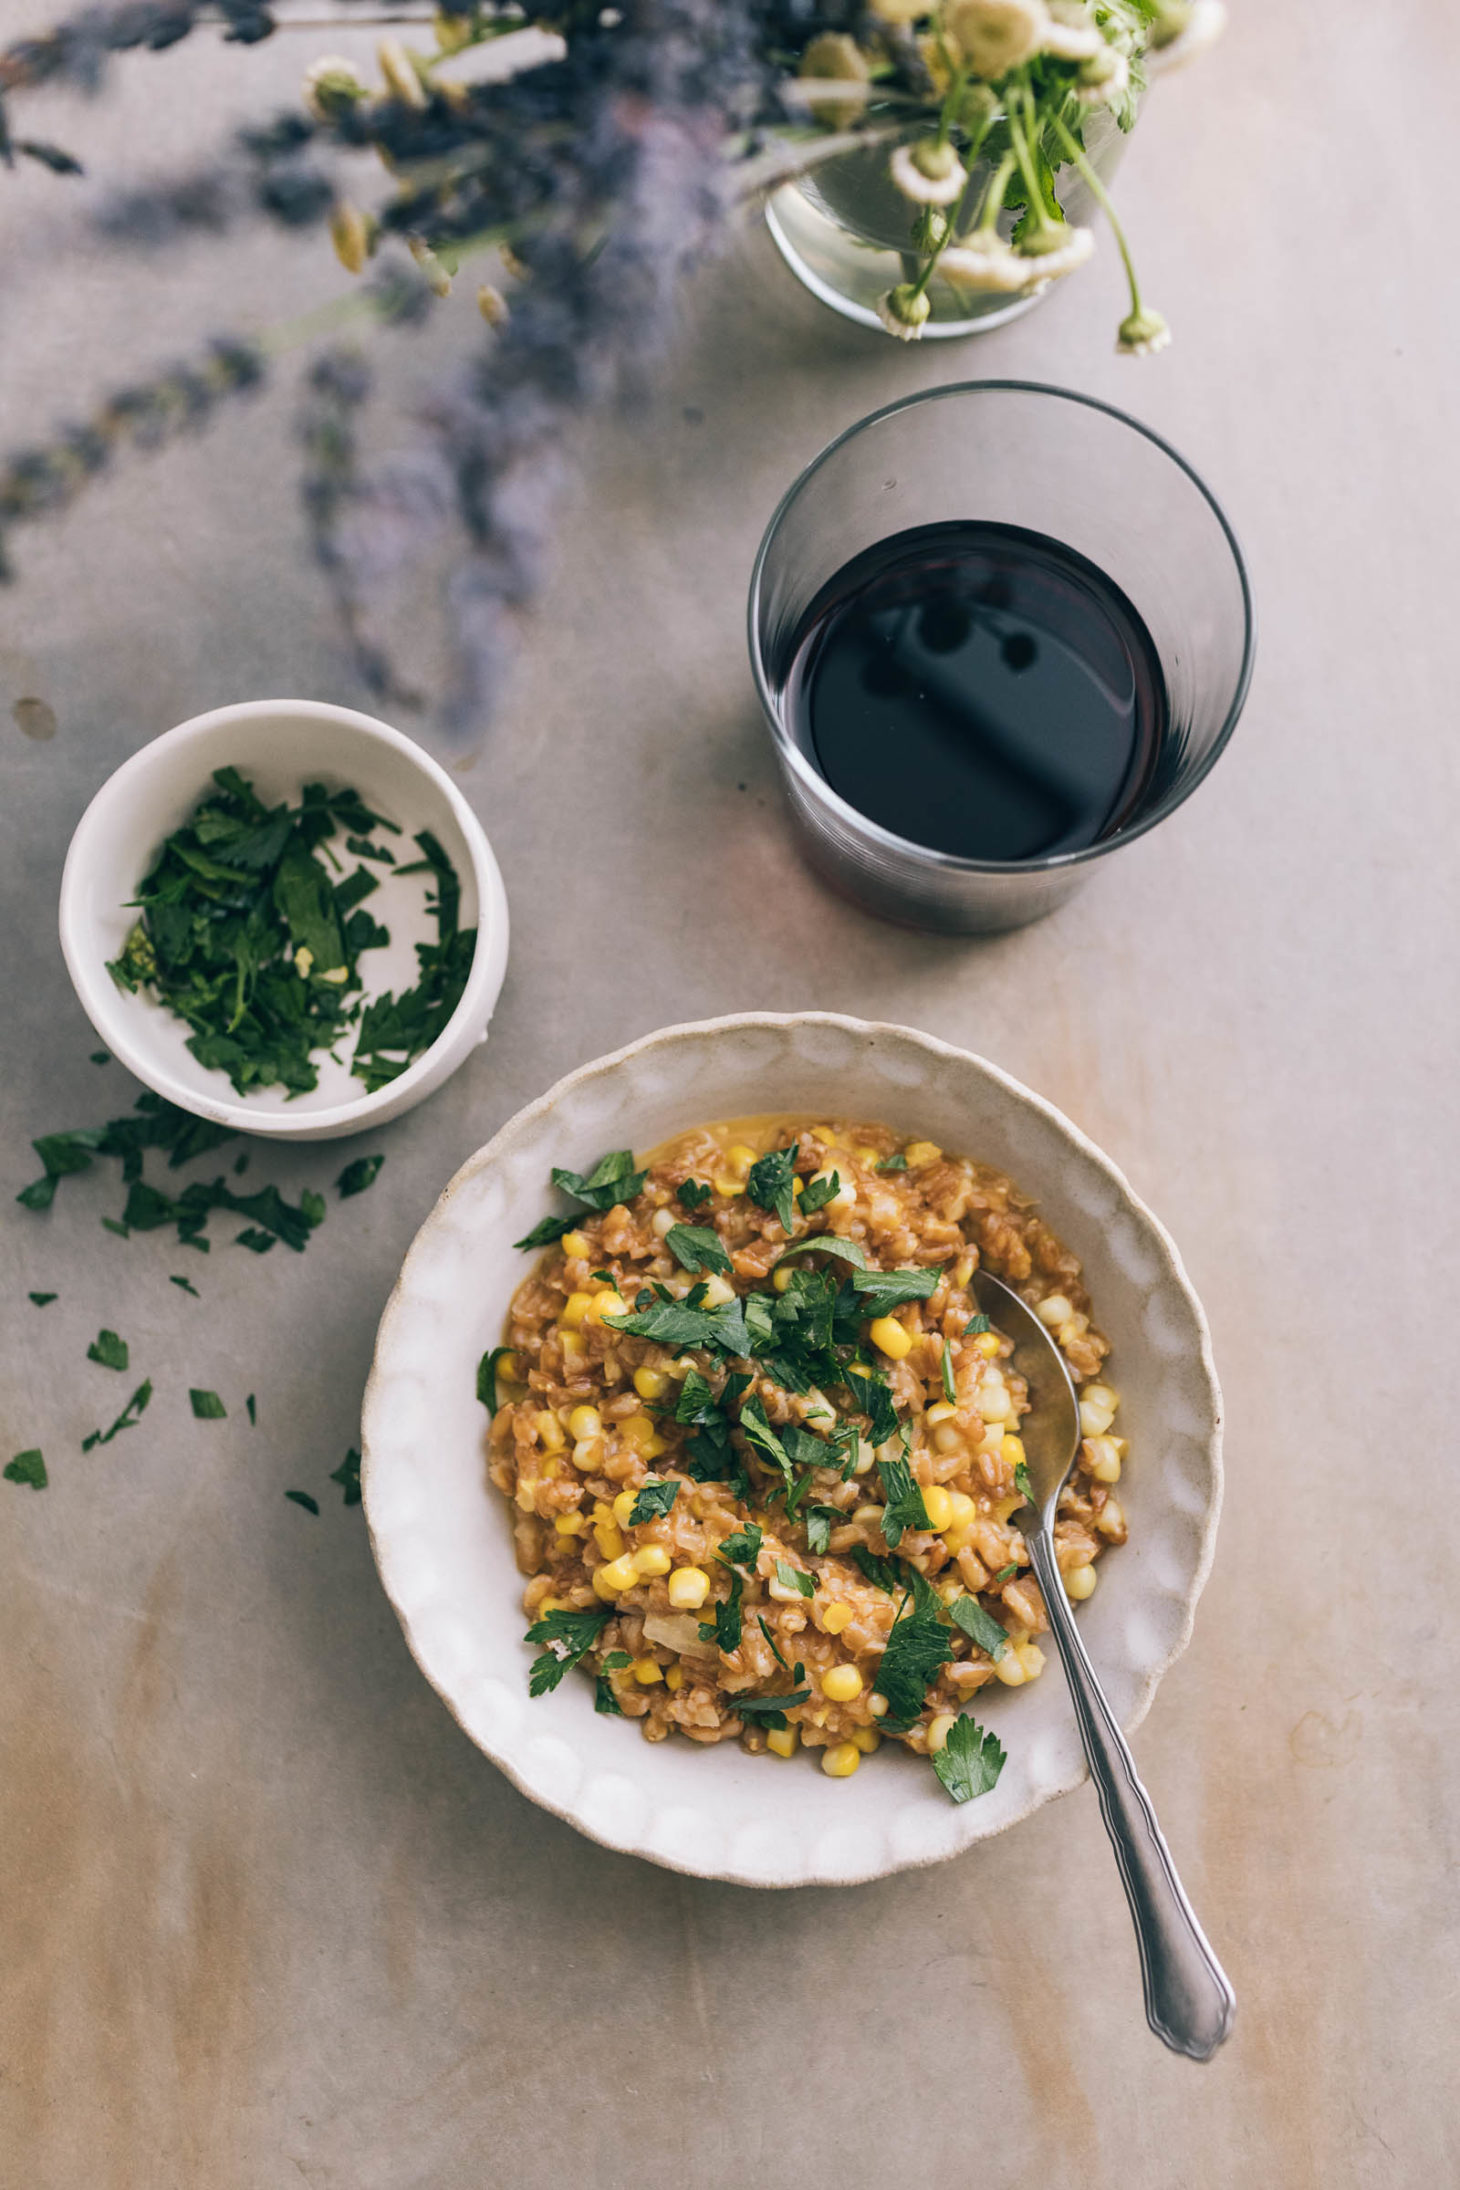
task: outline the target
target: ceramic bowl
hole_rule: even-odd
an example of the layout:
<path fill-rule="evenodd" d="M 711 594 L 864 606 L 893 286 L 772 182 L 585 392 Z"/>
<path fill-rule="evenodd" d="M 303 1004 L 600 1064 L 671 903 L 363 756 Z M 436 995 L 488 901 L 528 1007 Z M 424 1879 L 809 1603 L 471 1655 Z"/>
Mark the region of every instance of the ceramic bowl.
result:
<path fill-rule="evenodd" d="M 61 883 L 60 936 L 68 970 L 87 1015 L 108 1049 L 152 1090 L 190 1112 L 245 1132 L 294 1142 L 340 1137 L 397 1117 L 439 1087 L 485 1036 L 508 960 L 508 914 L 501 877 L 488 839 L 464 797 L 439 765 L 399 731 L 357 711 L 319 702 L 274 699 L 221 707 L 162 734 L 121 766 L 93 797 L 72 838 Z M 349 1072 L 350 1041 L 341 1046 L 343 1062 L 320 1057 L 317 1089 L 290 1099 L 277 1087 L 238 1097 L 223 1073 L 202 1067 L 186 1050 L 187 1026 L 156 1000 L 119 990 L 105 968 L 123 947 L 136 915 L 128 905 L 161 843 L 189 815 L 217 768 L 236 764 L 266 801 L 297 800 L 306 780 L 357 788 L 368 806 L 400 825 L 406 843 L 420 829 L 432 829 L 461 877 L 461 925 L 478 929 L 478 939 L 466 987 L 446 1030 L 402 1074 L 372 1095 Z M 384 879 L 369 908 L 391 931 L 391 943 L 369 953 L 365 961 L 370 995 L 411 988 L 419 976 L 414 944 L 435 939 L 421 878 Z"/>
<path fill-rule="evenodd" d="M 776 1110 L 883 1122 L 1008 1171 L 1084 1263 L 1133 1455 L 1120 1489 L 1131 1540 L 1101 1563 L 1101 1587 L 1079 1615 L 1094 1659 L 1125 1728 L 1143 1718 L 1162 1674 L 1185 1647 L 1212 1554 L 1221 1489 L 1219 1396 L 1205 1319 L 1171 1240 L 1112 1163 L 1057 1110 L 988 1062 L 909 1029 L 811 1013 L 739 1016 L 668 1029 L 576 1071 L 519 1114 L 457 1173 L 412 1245 L 382 1321 L 364 1407 L 364 1503 L 378 1569 L 418 1663 L 469 1735 L 530 1798 L 603 1843 L 685 1872 L 761 1886 L 856 1882 L 947 1857 L 1018 1822 L 1086 1776 L 1067 1692 L 1055 1666 L 1034 1686 L 981 1691 L 977 1715 L 996 1728 L 1009 1759 L 993 1792 L 957 1807 L 924 1761 L 888 1743 L 850 1780 L 829 1780 L 806 1754 L 787 1761 L 671 1739 L 651 1746 L 624 1720 L 594 1715 L 591 1683 L 570 1675 L 554 1693 L 532 1701 L 508 1506 L 485 1479 L 485 1414 L 473 1395 L 477 1358 L 499 1339 L 512 1292 L 529 1264 L 510 1244 L 550 1209 L 549 1167 L 586 1168 L 613 1147 L 645 1150 L 693 1124 Z"/>

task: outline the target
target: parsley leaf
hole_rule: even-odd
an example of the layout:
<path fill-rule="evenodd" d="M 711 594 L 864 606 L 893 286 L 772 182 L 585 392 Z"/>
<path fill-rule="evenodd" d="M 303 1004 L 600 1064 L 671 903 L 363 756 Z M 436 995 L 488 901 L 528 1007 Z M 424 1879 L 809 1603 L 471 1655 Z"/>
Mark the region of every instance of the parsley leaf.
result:
<path fill-rule="evenodd" d="M 554 1168 L 551 1175 L 553 1184 L 590 1209 L 603 1213 L 618 1204 L 630 1202 L 642 1191 L 646 1173 L 635 1169 L 632 1151 L 620 1150 L 604 1155 L 586 1177 L 567 1170 Z"/>
<path fill-rule="evenodd" d="M 211 1390 L 192 1388 L 189 1393 L 192 1412 L 195 1418 L 202 1420 L 226 1418 L 226 1410 L 219 1396 Z"/>
<path fill-rule="evenodd" d="M 284 1494 L 285 1498 L 297 1504 L 315 1516 L 319 1515 L 320 1510 L 317 1500 L 309 1493 L 295 1489 L 287 1489 Z"/>
<path fill-rule="evenodd" d="M 950 1634 L 941 1617 L 941 1606 L 932 1589 L 916 1570 L 910 1570 L 914 1592 L 913 1607 L 904 1610 L 892 1626 L 874 1684 L 875 1691 L 886 1698 L 889 1708 L 885 1723 L 887 1731 L 904 1731 L 920 1715 L 928 1687 L 952 1655 Z"/>
<path fill-rule="evenodd" d="M 1001 1584 L 1018 1572 L 1017 1562 L 1011 1562 L 994 1575 L 993 1579 L 994 1585 Z"/>
<path fill-rule="evenodd" d="M 898 1569 L 892 1560 L 881 1557 L 862 1544 L 852 1547 L 850 1555 L 866 1579 L 876 1587 L 889 1594 L 895 1594 L 901 1585 Z"/>
<path fill-rule="evenodd" d="M 744 1583 L 739 1573 L 733 1573 L 728 1598 L 714 1605 L 711 1621 L 698 1623 L 700 1640 L 714 1643 L 721 1652 L 731 1654 L 739 1648 L 743 1631 L 742 1599 Z"/>
<path fill-rule="evenodd" d="M 969 1319 L 964 1328 L 964 1336 L 982 1335 L 988 1333 L 992 1327 L 989 1317 L 982 1314 L 977 1314 Z"/>
<path fill-rule="evenodd" d="M 718 1351 L 741 1359 L 750 1353 L 750 1340 L 742 1301 L 738 1298 L 710 1311 L 694 1304 L 692 1299 L 680 1302 L 671 1298 L 623 1315 L 602 1318 L 608 1327 L 677 1348 L 694 1347 Z"/>
<path fill-rule="evenodd" d="M 777 1559 L 775 1563 L 776 1577 L 783 1587 L 793 1588 L 804 1598 L 815 1597 L 816 1581 L 813 1575 L 791 1565 L 788 1561 Z"/>
<path fill-rule="evenodd" d="M 838 1173 L 834 1169 L 827 1177 L 813 1177 L 805 1182 L 802 1194 L 799 1198 L 801 1214 L 806 1217 L 816 1213 L 828 1204 L 841 1190 L 841 1181 Z"/>
<path fill-rule="evenodd" d="M 54 1292 L 43 1292 L 33 1291 L 28 1294 L 29 1300 L 38 1307 L 43 1307 L 55 1301 L 59 1296 Z"/>
<path fill-rule="evenodd" d="M 197 1289 L 186 1276 L 178 1275 L 171 1275 L 169 1281 L 195 1298 L 202 1298 Z"/>
<path fill-rule="evenodd" d="M 625 1716 L 614 1693 L 611 1681 L 606 1673 L 600 1671 L 595 1680 L 594 1705 L 595 1712 L 601 1715 Z"/>
<path fill-rule="evenodd" d="M 479 1402 L 486 1407 L 491 1414 L 495 1414 L 500 1403 L 496 1389 L 497 1366 L 501 1359 L 512 1352 L 511 1347 L 503 1345 L 489 1350 L 483 1354 L 478 1364 L 476 1376 L 476 1396 Z"/>
<path fill-rule="evenodd" d="M 1005 1761 L 1005 1752 L 995 1734 L 979 1727 L 970 1716 L 960 1716 L 950 1730 L 943 1748 L 931 1757 L 937 1775 L 955 1803 L 965 1802 L 991 1790 L 996 1785 Z"/>
<path fill-rule="evenodd" d="M 346 1166 L 336 1181 L 337 1190 L 341 1198 L 348 1198 L 367 1190 L 373 1183 L 385 1161 L 384 1153 L 357 1158 Z"/>
<path fill-rule="evenodd" d="M 753 1574 L 755 1570 L 763 1538 L 763 1531 L 759 1525 L 749 1522 L 744 1528 L 724 1538 L 716 1548 L 716 1557 L 730 1567 L 744 1567 Z"/>
<path fill-rule="evenodd" d="M 747 1182 L 747 1194 L 758 1206 L 775 1213 L 788 1237 L 794 1231 L 796 1222 L 796 1203 L 793 1190 L 794 1170 L 797 1148 L 794 1144 L 790 1149 L 774 1150 L 759 1158 L 751 1167 Z"/>
<path fill-rule="evenodd" d="M 955 1624 L 997 1663 L 1009 1648 L 1007 1632 L 985 1609 L 976 1597 L 967 1595 L 954 1600 L 948 1609 Z"/>
<path fill-rule="evenodd" d="M 904 1302 L 929 1298 L 942 1277 L 941 1265 L 923 1268 L 886 1271 L 854 1271 L 851 1282 L 860 1302 L 862 1314 L 879 1317 Z"/>
<path fill-rule="evenodd" d="M 739 1425 L 754 1449 L 777 1468 L 781 1476 L 783 1488 L 790 1493 L 793 1480 L 793 1470 L 785 1449 L 766 1417 L 763 1405 L 758 1398 L 750 1398 L 742 1404 L 739 1416 Z"/>
<path fill-rule="evenodd" d="M 1035 1492 L 1025 1463 L 1021 1460 L 1015 1467 L 1014 1474 L 1016 1487 L 1030 1507 L 1036 1507 L 1037 1503 Z"/>
<path fill-rule="evenodd" d="M 723 1275 L 730 1275 L 733 1268 L 730 1257 L 716 1232 L 710 1227 L 675 1225 L 665 1234 L 665 1244 L 683 1268 L 691 1272 L 709 1271 Z"/>
<path fill-rule="evenodd" d="M 639 1489 L 629 1515 L 630 1526 L 638 1526 L 666 1515 L 673 1506 L 680 1487 L 678 1481 L 649 1478 Z"/>
<path fill-rule="evenodd" d="M 777 1259 L 777 1268 L 792 1258 L 810 1252 L 820 1252 L 862 1270 L 866 1265 L 865 1252 L 859 1243 L 828 1232 L 819 1232 L 802 1238 L 786 1249 Z"/>
<path fill-rule="evenodd" d="M 880 1445 L 896 1434 L 898 1426 L 896 1410 L 889 1384 L 879 1372 L 847 1368 L 843 1373 L 843 1380 L 852 1395 L 858 1411 L 870 1417 L 870 1440 L 875 1445 Z"/>
<path fill-rule="evenodd" d="M 757 1623 L 777 1663 L 789 1673 L 790 1667 L 779 1648 L 766 1618 L 758 1613 Z"/>
<path fill-rule="evenodd" d="M 533 1698 L 557 1688 L 567 1671 L 581 1660 L 593 1647 L 611 1615 L 610 1607 L 600 1610 L 556 1609 L 526 1630 L 526 1640 L 547 1645 L 529 1668 L 529 1693 Z"/>
<path fill-rule="evenodd" d="M 809 1552 L 815 1555 L 824 1555 L 829 1552 L 831 1530 L 845 1518 L 838 1508 L 822 1505 L 813 1505 L 806 1510 L 805 1522 Z"/>
<path fill-rule="evenodd" d="M 29 1449 L 18 1454 L 4 1467 L 3 1474 L 5 1479 L 41 1491 L 48 1486 L 48 1477 L 42 1453 L 39 1449 Z"/>
<path fill-rule="evenodd" d="M 881 1174 L 905 1172 L 908 1168 L 906 1155 L 899 1151 L 877 1164 L 876 1169 Z"/>
<path fill-rule="evenodd" d="M 124 1429 L 135 1425 L 146 1408 L 153 1394 L 151 1380 L 146 1380 L 134 1392 L 119 1416 L 105 1432 L 96 1430 L 83 1439 L 81 1450 L 85 1452 L 109 1442 Z"/>
<path fill-rule="evenodd" d="M 804 1666 L 798 1662 L 792 1675 L 793 1687 L 789 1692 L 777 1695 L 755 1696 L 728 1695 L 725 1699 L 736 1716 L 774 1730 L 783 1730 L 787 1724 L 784 1710 L 809 1699 L 810 1691 L 804 1684 Z"/>
<path fill-rule="evenodd" d="M 516 1249 L 522 1251 L 532 1250 L 554 1243 L 575 1227 L 578 1220 L 575 1214 L 563 1217 L 549 1217 L 542 1219 L 522 1238 L 513 1243 Z"/>
<path fill-rule="evenodd" d="M 882 1533 L 890 1549 L 895 1549 L 906 1531 L 930 1531 L 931 1523 L 919 1486 L 906 1459 L 878 1460 L 878 1470 L 882 1480 L 886 1501 L 881 1521 Z"/>
<path fill-rule="evenodd" d="M 342 1487 L 344 1505 L 348 1507 L 361 1503 L 361 1485 L 360 1480 L 361 1452 L 351 1446 L 337 1471 L 331 1471 L 330 1479 Z"/>
<path fill-rule="evenodd" d="M 251 1393 L 245 1399 L 245 1408 L 251 1426 L 256 1426 L 257 1422 L 256 1402 L 255 1395 Z"/>
<path fill-rule="evenodd" d="M 682 1206 L 692 1212 L 714 1198 L 714 1189 L 712 1185 L 688 1178 L 676 1190 L 677 1196 Z"/>
<path fill-rule="evenodd" d="M 129 1364 L 129 1346 L 113 1330 L 103 1328 L 87 1350 L 88 1359 L 115 1371 L 125 1371 Z"/>
<path fill-rule="evenodd" d="M 940 1364 L 943 1388 L 946 1400 L 951 1404 L 956 1404 L 957 1395 L 955 1388 L 951 1349 L 946 1339 L 941 1350 Z"/>

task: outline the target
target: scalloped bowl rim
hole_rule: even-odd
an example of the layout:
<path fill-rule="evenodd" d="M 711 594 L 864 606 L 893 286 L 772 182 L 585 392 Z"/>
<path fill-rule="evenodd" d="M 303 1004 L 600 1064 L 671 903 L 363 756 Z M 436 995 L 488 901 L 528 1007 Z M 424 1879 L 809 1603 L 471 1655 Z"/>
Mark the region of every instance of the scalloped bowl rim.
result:
<path fill-rule="evenodd" d="M 1222 1404 L 1207 1318 L 1172 1237 L 1112 1160 L 1058 1108 L 991 1061 L 917 1029 L 830 1012 L 740 1013 L 658 1029 L 574 1069 L 513 1115 L 451 1178 L 413 1240 L 382 1314 L 362 1407 L 362 1500 L 373 1558 L 414 1660 L 464 1733 L 528 1799 L 607 1848 L 689 1875 L 760 1887 L 860 1884 L 901 1870 L 928 1867 L 1014 1826 L 1089 1777 L 1082 1755 L 1057 1781 L 1032 1788 L 1017 1810 L 984 1828 L 978 1801 L 949 1808 L 946 1845 L 890 1852 L 885 1842 L 876 1860 L 831 1869 L 807 1866 L 780 1876 L 745 1862 L 707 1863 L 648 1842 L 644 1830 L 623 1832 L 584 1812 L 583 1788 L 561 1797 L 531 1778 L 520 1752 L 527 1740 L 494 1742 L 468 1724 L 448 1674 L 435 1664 L 397 1590 L 390 1545 L 376 1508 L 385 1447 L 378 1427 L 373 1427 L 391 1371 L 390 1358 L 415 1276 L 430 1263 L 437 1235 L 463 1189 L 506 1159 L 572 1093 L 652 1052 L 750 1030 L 839 1029 L 853 1036 L 913 1045 L 930 1059 L 972 1069 L 1015 1105 L 1032 1110 L 1116 1191 L 1117 1205 L 1133 1218 L 1159 1257 L 1159 1280 L 1178 1291 L 1197 1331 L 1197 1364 L 1207 1405 L 1201 1441 L 1208 1479 L 1195 1556 L 1182 1591 L 1181 1618 L 1170 1644 L 1141 1669 L 1134 1696 L 1118 1714 L 1128 1735 L 1143 1722 L 1163 1676 L 1184 1652 L 1193 1632 L 1196 1608 L 1211 1570 L 1223 1495 Z M 1035 1183 L 1020 1179 L 1019 1183 L 1041 1203 Z M 492 1496 L 482 1468 L 483 1497 Z M 632 1749 L 623 1770 L 632 1777 Z"/>

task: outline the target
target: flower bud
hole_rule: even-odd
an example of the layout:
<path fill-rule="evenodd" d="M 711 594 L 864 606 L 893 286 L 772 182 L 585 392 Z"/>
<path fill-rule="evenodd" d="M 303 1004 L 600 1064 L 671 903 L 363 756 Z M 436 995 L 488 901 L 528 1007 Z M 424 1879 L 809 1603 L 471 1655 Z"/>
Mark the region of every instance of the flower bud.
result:
<path fill-rule="evenodd" d="M 804 82 L 866 83 L 871 78 L 868 62 L 855 40 L 845 33 L 825 32 L 810 41 L 803 54 L 798 69 L 798 78 Z M 824 100 L 817 98 L 814 107 L 816 116 L 832 128 L 844 128 L 856 122 L 866 110 L 863 99 Z"/>
<path fill-rule="evenodd" d="M 414 235 L 407 238 L 408 249 L 431 289 L 439 298 L 451 294 L 452 276 L 441 260 L 423 238 Z"/>
<path fill-rule="evenodd" d="M 377 61 L 389 92 L 402 103 L 417 109 L 424 109 L 428 103 L 425 87 L 409 53 L 399 40 L 388 37 L 379 41 L 377 48 Z"/>
<path fill-rule="evenodd" d="M 303 97 L 307 109 L 319 120 L 331 122 L 348 113 L 358 100 L 365 96 L 365 88 L 351 62 L 337 55 L 319 58 L 307 71 L 303 80 Z"/>
<path fill-rule="evenodd" d="M 505 324 L 510 315 L 510 309 L 506 300 L 492 284 L 482 284 L 477 291 L 477 305 L 483 319 L 489 326 L 498 327 Z"/>
<path fill-rule="evenodd" d="M 456 54 L 472 44 L 475 36 L 474 9 L 472 15 L 450 14 L 438 9 L 433 20 L 433 32 L 439 52 L 444 55 Z"/>
<path fill-rule="evenodd" d="M 931 306 L 925 292 L 908 282 L 897 286 L 877 303 L 878 317 L 887 331 L 902 340 L 917 340 L 931 315 Z"/>
<path fill-rule="evenodd" d="M 1120 323 L 1117 348 L 1121 354 L 1141 356 L 1155 354 L 1169 345 L 1171 338 L 1165 317 L 1152 308 L 1144 306 L 1133 311 Z"/>
<path fill-rule="evenodd" d="M 348 272 L 360 274 L 373 247 L 375 224 L 350 201 L 337 200 L 329 215 L 329 231 L 337 257 Z"/>

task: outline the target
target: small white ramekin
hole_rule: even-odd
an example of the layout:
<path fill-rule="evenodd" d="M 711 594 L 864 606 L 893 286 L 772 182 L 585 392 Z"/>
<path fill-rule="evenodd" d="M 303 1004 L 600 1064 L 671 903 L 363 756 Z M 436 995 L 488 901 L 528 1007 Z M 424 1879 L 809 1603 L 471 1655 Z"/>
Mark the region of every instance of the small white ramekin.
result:
<path fill-rule="evenodd" d="M 440 1086 L 485 1036 L 508 962 L 508 910 L 502 879 L 488 839 L 465 799 L 441 767 L 398 730 L 355 710 L 315 701 L 262 699 L 211 710 L 159 736 L 120 767 L 97 791 L 74 833 L 64 867 L 59 908 L 60 940 L 70 976 L 86 1013 L 110 1052 L 153 1091 L 187 1111 L 241 1131 L 282 1140 L 305 1141 L 340 1137 L 398 1117 Z M 237 1097 L 224 1073 L 202 1067 L 186 1050 L 187 1026 L 155 999 L 119 989 L 106 968 L 119 955 L 136 916 L 129 903 L 164 839 L 185 821 L 219 768 L 235 765 L 266 801 L 296 800 L 305 781 L 358 789 L 366 805 L 400 825 L 404 845 L 422 828 L 434 832 L 461 877 L 461 925 L 477 928 L 477 942 L 465 990 L 444 1032 L 403 1073 L 374 1094 L 360 1092 L 349 1071 L 353 1032 L 340 1046 L 343 1063 L 321 1056 L 317 1089 L 291 1099 L 277 1087 Z M 391 930 L 392 941 L 367 959 L 370 995 L 416 985 L 415 943 L 435 938 L 419 878 L 392 889 L 386 867 L 370 908 Z"/>

